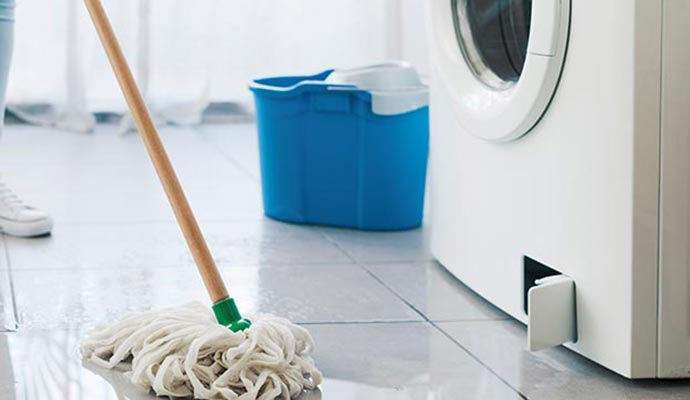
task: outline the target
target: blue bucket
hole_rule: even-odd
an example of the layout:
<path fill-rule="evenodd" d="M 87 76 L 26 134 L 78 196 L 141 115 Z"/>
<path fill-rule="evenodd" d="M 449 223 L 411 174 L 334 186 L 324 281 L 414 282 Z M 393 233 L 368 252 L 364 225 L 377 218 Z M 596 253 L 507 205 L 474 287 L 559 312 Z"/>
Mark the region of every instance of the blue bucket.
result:
<path fill-rule="evenodd" d="M 362 89 L 358 84 L 333 83 L 334 70 L 329 70 L 315 75 L 278 77 L 255 80 L 250 88 L 254 93 L 258 128 L 264 212 L 268 217 L 288 222 L 336 226 L 372 230 L 397 230 L 417 227 L 422 224 L 429 139 L 428 95 L 426 89 L 402 87 L 397 90 Z M 347 80 L 348 74 L 339 74 Z"/>

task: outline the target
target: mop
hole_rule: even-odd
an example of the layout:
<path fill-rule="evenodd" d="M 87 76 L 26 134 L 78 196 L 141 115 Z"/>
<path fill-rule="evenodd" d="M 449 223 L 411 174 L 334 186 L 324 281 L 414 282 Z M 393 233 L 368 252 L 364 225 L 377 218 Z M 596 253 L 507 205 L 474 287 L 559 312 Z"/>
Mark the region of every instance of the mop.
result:
<path fill-rule="evenodd" d="M 124 369 L 131 382 L 152 390 L 160 396 L 206 399 L 270 400 L 296 398 L 306 389 L 315 389 L 321 382 L 321 376 L 310 355 L 313 350 L 313 340 L 307 331 L 285 319 L 266 314 L 254 316 L 253 323 L 242 317 L 234 301 L 229 295 L 186 198 L 125 59 L 100 0 L 84 0 L 104 47 L 148 153 L 155 168 L 213 304 L 212 312 L 202 304 L 194 303 L 178 307 L 127 315 L 115 323 L 98 328 L 81 342 L 81 351 L 86 360 L 102 367 Z"/>

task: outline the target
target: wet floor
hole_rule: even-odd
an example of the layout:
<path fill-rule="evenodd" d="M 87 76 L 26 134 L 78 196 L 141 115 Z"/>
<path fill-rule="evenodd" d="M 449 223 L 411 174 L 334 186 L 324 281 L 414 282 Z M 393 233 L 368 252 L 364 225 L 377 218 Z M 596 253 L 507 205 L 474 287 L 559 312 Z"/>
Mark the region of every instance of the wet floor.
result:
<path fill-rule="evenodd" d="M 164 128 L 162 135 L 231 293 L 245 313 L 272 312 L 308 327 L 318 345 L 314 357 L 327 378 L 319 392 L 305 393 L 302 399 L 409 399 L 690 399 L 690 384 L 683 382 L 630 382 L 561 347 L 534 354 L 525 351 L 526 329 L 471 292 L 431 259 L 427 228 L 395 233 L 364 233 L 355 231 L 284 224 L 262 217 L 257 149 L 253 125 L 240 124 L 193 129 Z M 105 371 L 82 362 L 77 349 L 81 337 L 96 325 L 116 319 L 125 312 L 206 300 L 205 292 L 137 135 L 119 136 L 113 128 L 103 127 L 90 136 L 22 126 L 8 126 L 0 144 L 0 173 L 19 194 L 53 213 L 57 224 L 52 236 L 30 240 L 0 237 L 0 399 L 149 399 L 155 397 L 129 384 L 119 372 Z"/>

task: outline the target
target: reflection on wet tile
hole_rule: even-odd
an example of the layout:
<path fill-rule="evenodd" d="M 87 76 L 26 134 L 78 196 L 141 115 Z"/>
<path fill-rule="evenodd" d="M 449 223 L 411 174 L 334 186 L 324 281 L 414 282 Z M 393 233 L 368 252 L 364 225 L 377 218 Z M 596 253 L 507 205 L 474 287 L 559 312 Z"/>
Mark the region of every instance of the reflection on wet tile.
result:
<path fill-rule="evenodd" d="M 317 345 L 316 361 L 326 378 L 319 391 L 305 393 L 299 400 L 347 400 L 360 399 L 383 400 L 456 400 L 460 394 L 462 399 L 519 399 L 517 394 L 435 329 L 424 323 L 392 324 L 328 325 L 309 326 Z M 118 399 L 147 400 L 157 398 L 129 383 L 120 371 L 108 371 L 81 360 L 78 349 L 80 339 L 84 334 L 79 330 L 24 330 L 18 333 L 0 335 L 0 387 L 6 388 L 0 398 L 31 400 L 78 398 L 112 400 Z"/>
<path fill-rule="evenodd" d="M 446 332 L 471 353 L 480 359 L 500 376 L 523 393 L 530 399 L 558 400 L 581 399 L 628 399 L 632 400 L 653 399 L 690 399 L 690 384 L 685 381 L 634 381 L 623 378 L 564 348 L 556 348 L 530 354 L 526 349 L 526 328 L 514 320 L 503 321 L 455 322 L 438 323 L 439 327 Z"/>
<path fill-rule="evenodd" d="M 344 253 L 311 227 L 278 222 L 268 219 L 255 222 L 219 223 L 209 223 L 206 231 L 210 245 L 214 247 L 216 259 L 220 262 L 235 265 L 263 263 L 276 264 L 306 264 L 326 262 L 331 263 L 349 263 L 350 259 Z"/>
<path fill-rule="evenodd" d="M 440 265 L 435 262 L 424 262 L 422 263 L 388 264 L 367 264 L 366 268 L 380 279 L 400 296 L 419 310 L 431 320 L 437 321 L 446 320 L 464 320 L 503 319 L 508 318 L 505 314 L 465 286 Z"/>
<path fill-rule="evenodd" d="M 384 232 L 366 232 L 346 229 L 330 228 L 320 228 L 325 235 L 332 240 L 354 259 L 359 262 L 400 262 L 431 261 L 432 257 L 429 250 L 428 235 L 428 229 L 420 228 L 406 231 Z"/>
<path fill-rule="evenodd" d="M 32 332 L 25 332 L 0 335 L 0 372 L 0 385 L 4 390 L 0 394 L 0 398 L 4 400 L 81 399 L 95 399 L 112 400 L 121 399 L 117 390 L 122 390 L 125 399 L 156 399 L 135 386 L 122 384 L 117 386 L 112 386 L 104 379 L 83 367 L 78 348 L 82 334 L 78 331 L 52 331 Z M 119 373 L 120 382 L 125 383 L 125 378 Z"/>
<path fill-rule="evenodd" d="M 0 399 L 5 400 L 12 400 L 19 399 L 23 400 L 27 398 L 22 394 L 17 386 L 18 384 L 12 381 L 5 381 L 7 382 L 0 381 Z"/>
<path fill-rule="evenodd" d="M 178 226 L 172 223 L 75 225 L 57 225 L 52 236 L 28 241 L 24 239 L 7 238 L 10 260 L 13 269 L 90 268 L 121 268 L 144 267 L 151 268 L 190 265 L 192 260 Z M 234 265 L 309 263 L 351 263 L 350 259 L 339 249 L 327 240 L 318 232 L 308 227 L 287 224 L 265 219 L 256 221 L 214 222 L 202 223 L 202 228 L 217 261 Z"/>
<path fill-rule="evenodd" d="M 0 332 L 7 331 L 14 331 L 17 327 L 14 312 L 14 301 L 11 283 L 11 275 L 9 269 L 7 268 L 5 248 L 4 243 L 4 238 L 0 235 Z"/>
<path fill-rule="evenodd" d="M 5 241 L 5 236 L 2 234 L 0 234 L 0 270 L 4 270 L 8 269 L 7 258 L 6 248 Z"/>
<path fill-rule="evenodd" d="M 0 269 L 0 332 L 7 331 L 14 331 L 17 327 L 14 312 L 14 301 L 11 287 L 10 274 L 7 269 Z"/>
<path fill-rule="evenodd" d="M 378 387 L 398 388 L 408 394 L 410 399 L 518 399 L 518 394 L 503 383 L 440 332 L 425 323 L 398 323 L 392 324 L 334 325 L 309 326 L 317 346 L 315 356 L 316 363 L 329 378 L 363 383 Z"/>
<path fill-rule="evenodd" d="M 34 270 L 15 271 L 14 277 L 20 328 L 45 329 L 70 328 L 95 325 L 116 319 L 127 311 L 164 307 L 194 301 L 208 302 L 206 293 L 195 268 L 140 269 Z M 422 320 L 420 316 L 358 266 L 318 265 L 263 267 L 225 267 L 221 270 L 229 290 L 244 313 L 268 312 L 287 317 L 296 322 L 397 321 Z"/>
<path fill-rule="evenodd" d="M 29 240 L 7 237 L 8 250 L 13 270 L 32 269 L 97 268 L 108 269 L 134 267 L 161 267 L 182 266 L 191 263 L 191 255 L 187 252 L 181 232 L 174 223 L 148 223 L 150 224 L 63 225 L 57 224 L 51 236 Z"/>

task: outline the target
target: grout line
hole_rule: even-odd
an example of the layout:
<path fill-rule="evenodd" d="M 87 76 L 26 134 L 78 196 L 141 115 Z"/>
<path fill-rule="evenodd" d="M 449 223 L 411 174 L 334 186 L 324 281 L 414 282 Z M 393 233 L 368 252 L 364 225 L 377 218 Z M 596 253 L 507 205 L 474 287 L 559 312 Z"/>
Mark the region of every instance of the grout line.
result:
<path fill-rule="evenodd" d="M 405 304 L 416 313 L 422 317 L 425 322 L 430 320 L 419 310 L 413 305 L 405 299 L 389 286 L 382 280 L 371 271 L 367 268 L 365 264 L 360 262 L 356 259 L 348 252 L 333 238 L 328 235 L 323 230 L 319 230 L 324 237 L 349 258 L 350 258 L 353 263 L 359 267 L 381 285 L 390 293 L 392 294 Z"/>
<path fill-rule="evenodd" d="M 418 320 L 352 320 L 348 321 L 310 321 L 306 322 L 302 321 L 291 321 L 299 326 L 312 326 L 316 327 L 321 326 L 340 326 L 351 325 L 355 326 L 372 325 L 408 325 L 421 324 L 428 325 L 426 321 Z M 91 320 L 89 322 L 76 327 L 60 326 L 57 329 L 62 332 L 80 332 L 86 329 L 86 325 L 93 325 Z M 51 327 L 30 327 L 25 331 L 30 332 L 45 332 L 55 331 L 55 328 Z M 0 331 L 3 334 L 9 333 L 14 334 L 22 333 L 16 329 L 12 331 Z M 157 307 L 156 309 L 161 309 L 161 307 Z"/>
<path fill-rule="evenodd" d="M 133 220 L 114 220 L 92 221 L 60 221 L 58 226 L 69 226 L 73 227 L 86 226 L 114 226 L 137 225 L 175 225 L 177 224 L 174 218 L 172 219 Z M 250 218 L 238 218 L 198 219 L 198 223 L 228 223 L 251 222 L 257 222 L 265 220 L 265 218 L 263 214 L 259 216 Z"/>
<path fill-rule="evenodd" d="M 485 318 L 461 318 L 453 319 L 455 318 L 445 319 L 429 319 L 429 322 L 440 323 L 459 323 L 482 322 L 492 322 L 511 321 L 511 317 L 505 316 L 507 317 Z"/>
<path fill-rule="evenodd" d="M 429 318 L 419 309 L 406 299 L 393 288 L 390 286 L 372 271 L 364 264 L 358 262 L 358 265 L 375 280 L 401 301 L 405 304 L 416 313 L 422 317 L 426 322 L 431 322 Z"/>
<path fill-rule="evenodd" d="M 339 251 L 344 255 L 354 264 L 359 265 L 360 264 L 356 258 L 352 255 L 342 246 L 340 244 L 336 239 L 327 234 L 325 230 L 317 226 L 315 229 L 326 241 L 332 245 Z"/>
<path fill-rule="evenodd" d="M 355 320 L 353 321 L 325 321 L 303 322 L 297 322 L 296 325 L 307 326 L 317 326 L 340 325 L 375 325 L 398 324 L 426 324 L 428 321 L 418 320 L 374 320 L 368 321 L 364 320 L 360 321 Z"/>
<path fill-rule="evenodd" d="M 404 265 L 418 265 L 422 263 L 426 264 L 426 268 L 434 268 L 444 275 L 444 278 L 451 280 L 453 285 L 458 286 L 469 291 L 468 295 L 478 298 L 494 311 L 495 313 L 503 315 L 502 317 L 481 318 L 452 318 L 436 319 L 428 318 L 429 322 L 438 322 L 442 323 L 451 322 L 470 322 L 493 321 L 505 321 L 513 319 L 510 316 L 498 308 L 461 281 L 443 266 L 435 260 L 427 262 L 392 263 L 393 265 L 397 264 Z M 388 263 L 377 263 L 363 263 L 364 268 L 376 277 L 376 273 L 369 268 L 371 267 L 391 265 Z M 389 286 L 389 290 L 394 292 L 401 297 L 403 297 L 395 289 Z M 382 277 L 380 281 L 387 286 Z"/>
<path fill-rule="evenodd" d="M 217 265 L 221 269 L 247 269 L 266 268 L 266 269 L 295 267 L 299 266 L 310 267 L 314 266 L 340 268 L 347 266 L 356 266 L 356 263 L 348 261 L 328 261 L 296 262 L 274 262 L 251 264 L 244 264 L 234 265 L 226 262 L 215 260 Z M 66 271 L 101 271 L 112 270 L 111 266 L 100 267 L 90 266 L 76 266 L 42 267 L 23 267 L 17 268 L 17 272 L 26 272 L 24 271 L 37 272 Z M 156 271 L 154 270 L 167 271 L 181 269 L 187 269 L 191 266 L 194 266 L 194 262 L 190 259 L 188 264 L 180 265 L 163 265 L 151 267 L 150 265 L 138 265 L 118 266 L 117 270 L 135 271 L 139 270 Z"/>
<path fill-rule="evenodd" d="M 373 261 L 359 260 L 352 254 L 345 249 L 338 241 L 323 230 L 324 226 L 317 225 L 313 225 L 325 239 L 336 247 L 354 263 L 361 264 L 383 265 L 396 264 L 406 264 L 425 263 L 436 262 L 436 260 L 432 257 L 421 259 L 412 259 L 390 260 Z M 341 229 L 336 227 L 328 227 L 326 228 Z M 349 230 L 346 227 L 345 230 Z"/>
<path fill-rule="evenodd" d="M 399 260 L 367 261 L 359 261 L 362 263 L 367 265 L 376 266 L 403 265 L 414 265 L 426 263 L 426 264 L 433 263 L 439 263 L 433 258 L 426 259 L 421 259 L 409 260 L 411 259 L 403 260 Z"/>
<path fill-rule="evenodd" d="M 234 166 L 244 175 L 248 178 L 255 184 L 260 186 L 260 180 L 250 171 L 238 161 L 231 155 L 218 147 L 211 141 L 206 136 L 203 131 L 197 130 L 195 133 L 200 137 L 201 141 L 205 143 L 209 148 L 211 148 Z"/>
<path fill-rule="evenodd" d="M 404 298 L 364 265 L 357 263 L 361 267 L 371 275 L 375 279 L 406 304 L 412 309 L 425 319 L 425 321 L 454 343 L 472 358 L 498 379 L 501 381 L 514 391 L 523 399 L 527 400 L 527 397 L 516 388 L 508 382 L 480 359 L 439 327 L 435 321 L 429 319 L 426 315 Z"/>
<path fill-rule="evenodd" d="M 485 363 L 477 356 L 464 346 L 458 341 L 440 327 L 433 321 L 429 321 L 430 324 L 448 339 L 459 347 L 467 354 L 492 374 L 498 379 L 517 393 L 523 400 L 528 400 L 528 397 L 517 388 L 511 384 L 494 370 Z"/>
<path fill-rule="evenodd" d="M 197 222 L 214 224 L 227 223 L 254 222 L 267 221 L 302 228 L 312 228 L 319 231 L 320 235 L 325 238 L 330 242 L 338 243 L 330 236 L 319 228 L 327 228 L 340 229 L 342 228 L 315 224 L 293 223 L 271 218 L 262 214 L 255 217 L 211 218 L 199 218 Z M 114 225 L 145 225 L 149 224 L 168 225 L 176 225 L 175 218 L 169 219 L 131 220 L 71 221 L 60 221 L 60 226 L 81 226 Z M 437 260 L 430 256 L 425 258 L 409 259 L 365 260 L 361 261 L 373 264 L 398 264 L 429 262 L 434 262 Z M 379 232 L 382 234 L 388 233 L 386 232 Z M 347 230 L 347 227 L 342 229 Z"/>
<path fill-rule="evenodd" d="M 665 140 L 664 131 L 664 82 L 664 43 L 666 38 L 666 34 L 663 22 L 665 18 L 666 4 L 662 2 L 660 11 L 661 25 L 661 34 L 659 72 L 659 86 L 660 90 L 659 97 L 659 122 L 658 120 L 659 131 L 657 155 L 658 156 L 657 173 L 657 192 L 656 205 L 657 209 L 656 222 L 656 279 L 657 283 L 656 288 L 656 318 L 657 324 L 655 345 L 656 351 L 655 370 L 660 371 L 662 344 L 662 319 L 661 321 L 662 314 L 663 298 L 661 293 L 662 285 L 663 245 L 664 213 L 663 215 L 664 189 L 664 184 L 665 170 L 663 161 Z"/>

